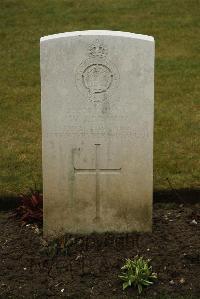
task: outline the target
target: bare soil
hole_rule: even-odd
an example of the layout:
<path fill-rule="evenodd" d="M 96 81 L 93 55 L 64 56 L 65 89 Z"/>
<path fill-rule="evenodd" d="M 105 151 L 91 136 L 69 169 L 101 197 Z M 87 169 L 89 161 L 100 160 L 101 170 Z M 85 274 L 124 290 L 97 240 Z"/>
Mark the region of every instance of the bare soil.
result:
<path fill-rule="evenodd" d="M 87 236 L 78 236 L 66 235 L 68 245 L 66 255 L 59 254 L 55 256 L 51 256 L 44 253 L 45 243 L 42 237 L 41 227 L 38 233 L 37 226 L 31 225 L 22 227 L 14 219 L 8 219 L 9 211 L 0 212 L 0 298 L 127 298 L 138 298 L 137 291 L 132 288 L 126 291 L 122 291 L 122 283 L 118 277 L 125 258 L 133 258 L 136 254 L 152 259 L 151 263 L 154 271 L 158 273 L 158 280 L 154 285 L 146 289 L 139 298 L 160 298 L 164 294 L 171 298 L 175 298 L 182 295 L 186 297 L 200 298 L 200 203 L 196 202 L 173 203 L 159 202 L 154 203 L 153 232 L 149 233 L 112 234 L 108 233 L 100 235 L 94 234 Z"/>

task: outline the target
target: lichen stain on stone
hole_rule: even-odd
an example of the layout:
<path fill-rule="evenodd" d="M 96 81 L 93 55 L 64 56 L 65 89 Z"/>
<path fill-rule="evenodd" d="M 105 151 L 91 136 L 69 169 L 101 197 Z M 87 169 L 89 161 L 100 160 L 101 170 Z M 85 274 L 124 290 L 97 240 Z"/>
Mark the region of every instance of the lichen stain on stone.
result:
<path fill-rule="evenodd" d="M 131 207 L 127 205 L 122 206 L 122 204 L 116 212 L 115 215 L 115 217 L 120 219 L 124 219 L 125 221 L 128 225 L 132 222 L 138 223 L 142 230 L 147 231 L 147 230 L 150 231 L 151 229 L 151 206 L 147 204 L 140 207 Z"/>

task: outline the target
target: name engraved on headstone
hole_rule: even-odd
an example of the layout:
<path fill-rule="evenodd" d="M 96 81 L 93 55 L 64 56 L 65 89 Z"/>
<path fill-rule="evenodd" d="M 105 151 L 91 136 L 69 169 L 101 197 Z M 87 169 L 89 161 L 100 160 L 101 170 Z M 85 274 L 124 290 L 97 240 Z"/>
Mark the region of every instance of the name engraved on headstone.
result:
<path fill-rule="evenodd" d="M 147 129 L 144 129 L 139 132 L 135 131 L 134 129 L 123 127 L 118 128 L 114 128 L 106 130 L 105 128 L 100 128 L 94 127 L 96 128 L 85 129 L 81 127 L 77 127 L 76 126 L 72 127 L 68 127 L 70 128 L 63 130 L 65 131 L 50 131 L 46 133 L 46 136 L 51 135 L 59 136 L 72 135 L 89 135 L 116 136 L 122 136 L 126 137 L 131 136 L 137 138 L 147 138 L 149 135 L 149 133 Z"/>

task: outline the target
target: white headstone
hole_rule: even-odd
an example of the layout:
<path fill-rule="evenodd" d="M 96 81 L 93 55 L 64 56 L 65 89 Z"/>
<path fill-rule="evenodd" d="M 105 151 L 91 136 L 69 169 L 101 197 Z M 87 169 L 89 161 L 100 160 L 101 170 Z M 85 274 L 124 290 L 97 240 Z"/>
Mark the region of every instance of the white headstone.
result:
<path fill-rule="evenodd" d="M 99 31 L 73 32 L 53 35 L 41 38 L 41 72 L 42 106 L 43 174 L 44 210 L 44 233 L 48 236 L 55 236 L 66 232 L 73 233 L 83 233 L 113 231 L 119 232 L 150 231 L 152 218 L 153 157 L 153 123 L 154 101 L 154 37 L 123 32 Z"/>

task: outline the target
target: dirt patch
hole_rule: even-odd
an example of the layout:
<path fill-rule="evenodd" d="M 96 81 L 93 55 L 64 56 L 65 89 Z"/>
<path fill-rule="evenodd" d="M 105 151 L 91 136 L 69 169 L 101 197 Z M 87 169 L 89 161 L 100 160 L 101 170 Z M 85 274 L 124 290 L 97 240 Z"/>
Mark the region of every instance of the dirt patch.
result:
<path fill-rule="evenodd" d="M 0 212 L 0 298 L 117 298 L 137 298 L 137 293 L 133 288 L 122 292 L 122 284 L 118 277 L 124 259 L 133 257 L 137 254 L 152 259 L 153 270 L 158 273 L 158 281 L 151 287 L 145 290 L 141 298 L 158 298 L 163 293 L 173 298 L 179 295 L 190 296 L 191 294 L 195 298 L 200 298 L 200 203 L 164 203 L 156 202 L 154 208 L 153 233 L 137 234 L 111 234 L 107 233 L 101 235 L 93 234 L 87 237 L 67 235 L 69 243 L 66 256 L 59 255 L 54 257 L 48 256 L 43 252 L 42 238 L 37 229 L 27 226 L 22 228 L 13 220 L 8 220 L 8 212 Z"/>

